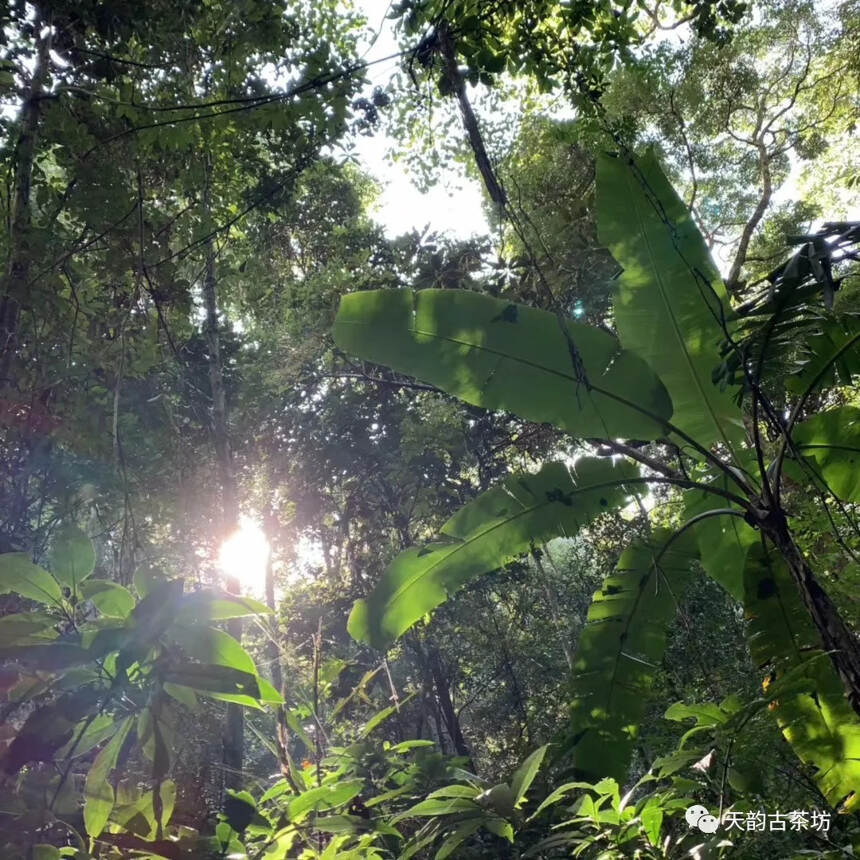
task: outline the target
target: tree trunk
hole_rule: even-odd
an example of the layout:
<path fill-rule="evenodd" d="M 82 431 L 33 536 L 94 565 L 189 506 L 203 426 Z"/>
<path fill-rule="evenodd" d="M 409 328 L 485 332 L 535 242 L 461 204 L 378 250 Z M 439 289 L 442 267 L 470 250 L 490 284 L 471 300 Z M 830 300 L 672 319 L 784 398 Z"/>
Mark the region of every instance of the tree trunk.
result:
<path fill-rule="evenodd" d="M 454 708 L 450 693 L 450 687 L 447 673 L 438 650 L 434 645 L 428 649 L 427 659 L 445 727 L 457 754 L 468 759 L 470 768 L 474 771 L 474 764 L 460 726 L 459 719 Z"/>
<path fill-rule="evenodd" d="M 803 601 L 821 637 L 824 649 L 828 652 L 833 665 L 841 679 L 846 691 L 846 696 L 855 712 L 860 716 L 860 639 L 846 624 L 829 596 L 816 580 L 813 573 L 796 544 L 785 522 L 781 520 L 775 524 L 762 526 L 765 533 L 778 549 L 786 563 Z"/>
<path fill-rule="evenodd" d="M 457 99 L 463 121 L 474 156 L 477 168 L 480 172 L 489 196 L 498 207 L 500 212 L 504 212 L 507 201 L 506 194 L 497 180 L 483 142 L 476 118 L 467 95 L 464 82 L 458 68 L 453 37 L 448 23 L 443 20 L 438 29 L 439 44 L 444 64 L 444 72 L 448 86 Z"/>
<path fill-rule="evenodd" d="M 14 197 L 9 228 L 9 257 L 0 292 L 0 392 L 13 387 L 15 380 L 10 377 L 12 360 L 15 353 L 20 309 L 27 298 L 32 256 L 31 240 L 32 224 L 31 187 L 38 137 L 41 102 L 50 62 L 51 29 L 43 36 L 37 34 L 35 63 L 27 97 L 21 109 L 19 134 L 15 144 Z M 33 23 L 35 32 L 40 34 L 42 26 L 38 21 Z"/>
<path fill-rule="evenodd" d="M 208 354 L 209 375 L 212 400 L 212 428 L 221 498 L 219 539 L 223 540 L 238 527 L 239 514 L 237 489 L 228 434 L 228 415 L 221 354 L 219 315 L 215 264 L 216 260 L 214 238 L 209 238 L 205 244 L 206 265 L 203 286 L 203 295 L 206 314 L 205 331 Z M 225 772 L 224 787 L 234 789 L 239 788 L 243 759 L 243 738 L 244 724 L 242 707 L 228 702 L 223 740 L 223 763 Z M 208 153 L 204 156 L 205 170 L 203 206 L 207 229 L 211 229 L 211 161 Z M 242 637 L 242 619 L 231 619 L 227 625 L 228 632 L 239 642 Z M 227 590 L 233 594 L 240 594 L 240 583 L 233 576 L 227 579 Z"/>
<path fill-rule="evenodd" d="M 771 156 L 764 144 L 760 140 L 757 145 L 759 153 L 759 166 L 762 185 L 762 192 L 755 210 L 743 229 L 735 256 L 725 282 L 728 291 L 731 295 L 740 289 L 739 280 L 741 271 L 747 257 L 750 242 L 754 233 L 770 203 L 773 191 L 770 167 L 770 160 Z"/>
<path fill-rule="evenodd" d="M 266 652 L 271 682 L 275 689 L 284 697 L 286 693 L 284 685 L 280 653 L 281 630 L 275 597 L 272 552 L 278 527 L 276 515 L 271 510 L 266 513 L 264 521 L 264 532 L 270 548 L 266 569 L 265 580 L 266 603 L 272 611 L 272 638 L 267 641 Z M 281 771 L 292 787 L 298 792 L 299 788 L 293 774 L 289 754 L 289 729 L 287 723 L 285 706 L 279 704 L 276 708 L 276 745 Z"/>

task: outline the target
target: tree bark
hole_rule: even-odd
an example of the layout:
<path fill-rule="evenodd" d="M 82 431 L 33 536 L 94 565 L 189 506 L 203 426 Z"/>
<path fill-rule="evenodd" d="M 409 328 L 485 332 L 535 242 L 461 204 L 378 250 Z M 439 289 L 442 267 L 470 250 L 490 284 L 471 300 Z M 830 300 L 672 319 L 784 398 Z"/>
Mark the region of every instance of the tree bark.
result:
<path fill-rule="evenodd" d="M 759 166 L 762 184 L 762 192 L 758 203 L 752 215 L 745 225 L 740 238 L 737 251 L 726 279 L 726 288 L 731 295 L 739 288 L 739 279 L 742 268 L 746 261 L 750 242 L 754 233 L 770 203 L 773 193 L 770 160 L 771 156 L 763 142 L 758 141 L 757 146 L 759 154 Z"/>
<path fill-rule="evenodd" d="M 9 228 L 9 257 L 0 292 L 0 393 L 14 385 L 15 380 L 10 377 L 12 361 L 16 348 L 19 315 L 22 304 L 26 302 L 32 258 L 31 238 L 32 228 L 31 190 L 34 164 L 37 147 L 40 117 L 40 107 L 50 63 L 51 29 L 43 36 L 37 34 L 35 63 L 27 96 L 21 109 L 20 130 L 15 146 L 14 198 Z M 41 32 L 43 24 L 37 20 L 34 24 L 36 34 Z"/>
<path fill-rule="evenodd" d="M 474 771 L 474 765 L 470 751 L 461 730 L 459 719 L 454 708 L 450 693 L 450 686 L 448 676 L 439 651 L 434 645 L 428 649 L 427 659 L 442 717 L 447 732 L 457 754 L 468 759 L 470 768 Z"/>
<path fill-rule="evenodd" d="M 845 623 L 831 599 L 818 582 L 795 542 L 783 519 L 772 525 L 763 525 L 763 530 L 781 554 L 798 589 L 804 604 L 822 640 L 823 647 L 829 654 L 832 663 L 840 677 L 846 692 L 846 696 L 855 712 L 860 716 L 860 639 Z"/>
<path fill-rule="evenodd" d="M 449 87 L 457 99 L 462 118 L 475 159 L 477 166 L 489 195 L 502 213 L 507 203 L 507 198 L 496 177 L 482 139 L 476 118 L 467 95 L 464 82 L 458 68 L 453 38 L 448 23 L 443 20 L 438 29 L 439 45 L 444 63 L 445 75 Z"/>
<path fill-rule="evenodd" d="M 202 290 L 206 315 L 205 328 L 212 407 L 212 431 L 216 457 L 218 480 L 221 497 L 219 539 L 224 540 L 237 528 L 239 519 L 238 496 L 229 438 L 227 406 L 221 352 L 214 238 L 210 237 L 205 244 L 205 273 Z M 242 707 L 238 704 L 227 703 L 223 744 L 224 788 L 236 789 L 240 786 L 243 760 L 243 743 L 244 723 Z M 212 168 L 210 156 L 207 152 L 204 156 L 205 174 L 203 197 L 203 211 L 208 230 L 211 221 L 211 196 Z M 242 619 L 231 619 L 227 625 L 228 632 L 239 642 L 242 637 Z M 240 583 L 232 576 L 227 579 L 227 591 L 233 594 L 240 594 Z"/>

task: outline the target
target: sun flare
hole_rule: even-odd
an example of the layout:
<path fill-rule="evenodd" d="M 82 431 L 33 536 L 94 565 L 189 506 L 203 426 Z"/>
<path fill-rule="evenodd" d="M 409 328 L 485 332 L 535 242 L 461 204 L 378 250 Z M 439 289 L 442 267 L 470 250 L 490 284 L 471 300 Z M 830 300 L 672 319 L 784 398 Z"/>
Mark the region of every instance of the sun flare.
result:
<path fill-rule="evenodd" d="M 265 593 L 265 577 L 270 548 L 264 533 L 259 524 L 251 518 L 244 515 L 240 517 L 239 528 L 223 542 L 219 555 L 219 566 L 225 576 L 239 581 L 243 592 L 262 598 Z"/>

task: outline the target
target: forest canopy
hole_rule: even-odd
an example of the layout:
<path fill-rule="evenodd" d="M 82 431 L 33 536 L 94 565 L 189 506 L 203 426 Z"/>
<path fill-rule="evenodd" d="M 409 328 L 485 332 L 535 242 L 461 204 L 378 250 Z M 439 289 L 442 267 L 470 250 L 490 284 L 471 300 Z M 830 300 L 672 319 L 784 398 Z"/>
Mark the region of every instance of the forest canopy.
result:
<path fill-rule="evenodd" d="M 300 2 L 292 0 L 90 3 L 6 2 L 0 30 L 0 751 L 0 856 L 14 860 L 117 858 L 602 858 L 847 858 L 860 850 L 860 5 L 854 0 L 708 0 Z"/>

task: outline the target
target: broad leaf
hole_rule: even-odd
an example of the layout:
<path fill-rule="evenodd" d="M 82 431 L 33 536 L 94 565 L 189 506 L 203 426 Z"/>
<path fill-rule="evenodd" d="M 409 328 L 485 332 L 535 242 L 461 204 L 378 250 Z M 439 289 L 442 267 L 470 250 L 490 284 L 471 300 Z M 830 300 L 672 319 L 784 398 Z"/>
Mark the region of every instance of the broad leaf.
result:
<path fill-rule="evenodd" d="M 623 783 L 642 715 L 666 645 L 666 630 L 676 611 L 676 603 L 689 579 L 691 562 L 696 558 L 688 531 L 665 549 L 671 534 L 668 530 L 659 530 L 646 542 L 637 543 L 624 552 L 617 566 L 617 572 L 606 579 L 601 589 L 595 593 L 577 648 L 572 685 L 570 738 L 566 749 L 572 753 L 576 773 L 587 780 L 609 776 Z"/>
<path fill-rule="evenodd" d="M 55 535 L 49 561 L 51 571 L 58 581 L 75 593 L 80 583 L 90 576 L 94 569 L 96 560 L 93 544 L 84 532 L 75 526 L 65 526 Z"/>
<path fill-rule="evenodd" d="M 98 706 L 97 697 L 89 690 L 79 690 L 62 696 L 52 703 L 33 710 L 22 725 L 2 759 L 3 770 L 10 774 L 16 773 L 27 763 L 39 761 L 52 761 L 63 747 L 83 730 L 80 721 L 94 712 Z"/>
<path fill-rule="evenodd" d="M 290 822 L 298 822 L 312 811 L 325 811 L 348 802 L 361 793 L 364 787 L 364 779 L 352 779 L 333 783 L 310 789 L 289 802 L 287 809 Z"/>
<path fill-rule="evenodd" d="M 173 624 L 181 602 L 184 584 L 181 579 L 157 582 L 149 592 L 134 608 L 127 621 L 129 635 L 120 655 L 119 667 L 124 669 L 155 642 Z"/>
<path fill-rule="evenodd" d="M 741 604 L 744 598 L 743 570 L 748 549 L 759 540 L 756 531 L 741 518 L 730 514 L 724 514 L 701 519 L 691 528 L 698 546 L 701 563 L 708 575 Z M 685 517 L 688 521 L 709 511 L 726 507 L 726 501 L 720 497 L 702 490 L 691 489 L 685 492 Z M 722 476 L 714 483 L 722 489 L 729 489 L 727 477 Z"/>
<path fill-rule="evenodd" d="M 233 830 L 240 833 L 245 830 L 255 817 L 257 808 L 253 797 L 248 791 L 238 791 L 227 789 L 224 804 L 224 813 L 227 821 Z"/>
<path fill-rule="evenodd" d="M 129 802 L 127 797 L 128 789 L 124 792 L 121 785 L 117 791 L 116 807 L 111 816 L 111 822 L 122 826 L 123 830 L 140 836 L 146 839 L 154 839 L 157 833 L 158 823 L 156 819 L 154 790 L 145 791 Z M 176 784 L 171 780 L 166 780 L 160 784 L 159 794 L 162 817 L 162 826 L 171 820 L 176 798 Z"/>
<path fill-rule="evenodd" d="M 259 709 L 259 701 L 281 704 L 283 699 L 266 680 L 253 673 L 222 665 L 189 664 L 183 666 L 175 667 L 162 673 L 162 679 L 164 683 L 190 688 L 211 698 L 232 702 Z"/>
<path fill-rule="evenodd" d="M 646 360 L 665 384 L 674 405 L 673 424 L 705 446 L 718 441 L 729 446 L 744 436 L 741 415 L 730 390 L 721 391 L 712 383 L 712 373 L 719 361 L 719 347 L 725 336 L 720 322 L 729 314 L 725 288 L 689 212 L 667 180 L 651 152 L 633 165 L 621 157 L 600 156 L 597 166 L 597 217 L 599 237 L 625 271 L 619 280 L 614 304 L 616 325 L 622 345 Z"/>
<path fill-rule="evenodd" d="M 843 686 L 829 659 L 814 659 L 820 654 L 821 642 L 782 559 L 775 556 L 768 557 L 760 547 L 749 552 L 745 574 L 746 592 L 746 609 L 751 653 L 758 666 L 767 669 L 776 684 L 791 673 L 805 675 L 807 691 L 782 690 L 772 704 L 773 712 L 786 738 L 802 762 L 815 768 L 814 779 L 825 798 L 835 807 L 843 803 L 847 812 L 860 808 L 860 721 L 845 697 Z"/>
<path fill-rule="evenodd" d="M 476 817 L 467 820 L 459 824 L 450 835 L 445 838 L 435 855 L 435 860 L 444 860 L 453 854 L 464 841 L 478 831 L 484 823 L 483 817 Z"/>
<path fill-rule="evenodd" d="M 228 593 L 215 590 L 207 590 L 187 593 L 181 597 L 176 613 L 176 624 L 204 624 L 210 622 L 250 616 L 271 614 L 271 609 L 264 604 L 250 598 L 232 595 Z"/>
<path fill-rule="evenodd" d="M 129 716 L 121 723 L 116 733 L 99 753 L 88 771 L 85 786 L 85 797 L 83 817 L 86 830 L 90 837 L 95 838 L 99 836 L 107 823 L 115 802 L 115 794 L 114 787 L 110 780 L 111 773 L 115 767 L 123 745 L 134 722 L 134 716 Z"/>
<path fill-rule="evenodd" d="M 74 728 L 71 739 L 57 752 L 57 758 L 62 759 L 69 757 L 77 757 L 86 753 L 115 733 L 117 729 L 116 722 L 113 715 L 107 714 L 101 714 L 93 718 L 82 721 Z"/>
<path fill-rule="evenodd" d="M 440 540 L 421 548 L 412 548 L 400 554 L 390 565 L 374 590 L 367 598 L 356 602 L 349 619 L 348 629 L 353 638 L 384 650 L 399 636 L 469 580 L 497 568 L 535 544 L 560 536 L 572 535 L 600 513 L 624 505 L 630 494 L 624 482 L 636 478 L 635 468 L 626 463 L 594 458 L 580 460 L 571 468 L 559 463 L 546 464 L 537 474 L 513 476 L 468 504 L 442 527 Z"/>
<path fill-rule="evenodd" d="M 62 605 L 62 594 L 58 583 L 47 571 L 33 563 L 25 553 L 7 553 L 0 555 L 0 594 L 14 592 L 28 599 L 37 601 L 49 606 L 58 607 Z"/>
<path fill-rule="evenodd" d="M 547 750 L 547 746 L 542 746 L 529 755 L 512 776 L 511 781 L 511 789 L 513 793 L 515 806 L 520 805 L 539 770 Z"/>
<path fill-rule="evenodd" d="M 661 420 L 671 417 L 672 407 L 662 383 L 640 358 L 622 349 L 615 338 L 598 328 L 567 321 L 574 356 L 557 318 L 552 313 L 463 290 L 388 290 L 363 291 L 343 296 L 334 327 L 334 340 L 343 351 L 428 382 L 471 404 L 494 410 L 506 410 L 533 421 L 548 422 L 579 437 L 616 437 L 654 439 L 666 434 Z M 645 413 L 621 401 L 634 404 Z"/>
<path fill-rule="evenodd" d="M 211 627 L 184 627 L 175 624 L 168 635 L 191 657 L 203 663 L 229 667 L 250 674 L 257 674 L 257 669 L 252 658 L 236 639 L 225 632 Z"/>
<path fill-rule="evenodd" d="M 11 647 L 19 647 L 32 644 L 43 644 L 56 638 L 58 634 L 54 628 L 57 623 L 57 619 L 48 613 L 40 612 L 25 613 L 8 615 L 0 618 L 0 649 Z"/>
<path fill-rule="evenodd" d="M 792 436 L 795 447 L 809 461 L 813 471 L 839 499 L 848 502 L 860 503 L 860 407 L 844 406 L 815 414 L 795 427 Z M 792 476 L 801 480 L 806 476 L 798 467 L 791 471 Z"/>
<path fill-rule="evenodd" d="M 83 598 L 91 601 L 102 615 L 110 617 L 123 618 L 127 617 L 134 607 L 135 603 L 134 599 L 130 592 L 122 586 L 109 580 L 95 579 L 90 579 L 81 584 L 79 590 Z"/>

